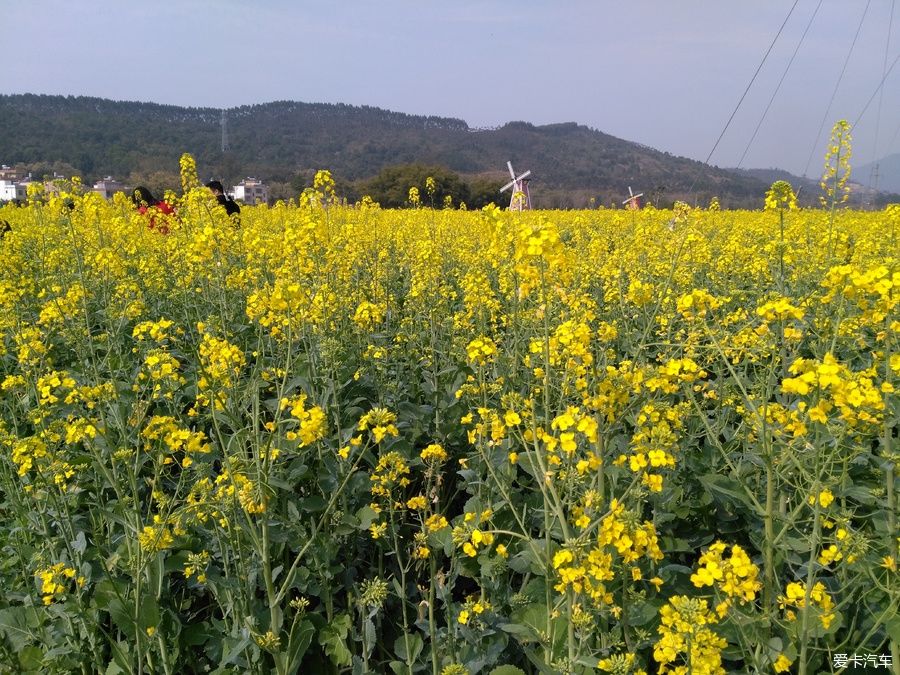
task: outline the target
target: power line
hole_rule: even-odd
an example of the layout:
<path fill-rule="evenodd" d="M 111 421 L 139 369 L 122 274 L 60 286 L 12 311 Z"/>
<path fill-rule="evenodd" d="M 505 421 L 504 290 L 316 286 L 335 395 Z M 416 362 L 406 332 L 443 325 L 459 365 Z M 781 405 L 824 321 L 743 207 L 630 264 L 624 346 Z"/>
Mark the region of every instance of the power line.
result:
<path fill-rule="evenodd" d="M 894 144 L 897 138 L 900 133 L 900 125 L 898 125 L 893 134 L 891 140 L 887 146 L 888 151 L 895 146 Z"/>
<path fill-rule="evenodd" d="M 900 62 L 900 54 L 898 54 L 879 83 L 875 90 L 860 113 L 857 117 L 852 126 L 855 128 L 862 117 L 863 117 L 869 106 L 874 99 L 876 95 L 880 92 L 885 81 L 889 76 L 896 65 L 899 60 Z"/>
<path fill-rule="evenodd" d="M 736 168 L 740 168 L 761 127 L 799 51 L 807 35 L 812 24 L 822 5 L 823 0 L 819 1 L 803 32 L 791 57 L 771 97 L 758 122 L 754 131 L 743 152 Z"/>
<path fill-rule="evenodd" d="M 755 80 L 772 50 L 799 1 L 795 0 L 791 8 L 774 38 L 765 53 L 760 63 L 734 109 L 707 157 L 704 163 L 708 164 L 710 159 L 717 148 L 727 130 Z"/>
<path fill-rule="evenodd" d="M 811 149 L 803 172 L 803 177 L 807 176 L 808 171 L 811 160 L 817 146 L 832 106 L 848 65 L 859 36 L 863 24 L 872 0 L 867 1 L 855 33 L 854 37 L 844 61 L 843 66 L 838 78 L 822 119 Z"/>
<path fill-rule="evenodd" d="M 875 162 L 872 172 L 870 173 L 869 188 L 877 191 L 878 173 L 878 142 L 879 134 L 884 90 L 882 86 L 879 96 L 878 111 L 876 118 L 876 123 L 873 147 L 873 161 Z M 892 0 L 883 63 L 882 79 L 884 77 L 887 64 L 890 45 L 892 28 L 895 4 L 895 0 Z M 874 176 L 874 187 L 873 184 L 873 174 Z"/>

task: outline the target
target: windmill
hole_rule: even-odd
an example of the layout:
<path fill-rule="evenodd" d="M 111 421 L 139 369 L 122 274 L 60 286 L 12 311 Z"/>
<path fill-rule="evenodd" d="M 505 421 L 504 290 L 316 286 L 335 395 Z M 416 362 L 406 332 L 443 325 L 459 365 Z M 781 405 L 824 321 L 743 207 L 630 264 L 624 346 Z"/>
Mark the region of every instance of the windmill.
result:
<path fill-rule="evenodd" d="M 509 209 L 511 211 L 529 210 L 532 208 L 528 184 L 530 180 L 531 171 L 529 169 L 517 177 L 514 171 L 510 160 L 507 165 L 512 180 L 501 188 L 500 193 L 513 187 Z"/>
<path fill-rule="evenodd" d="M 631 186 L 628 187 L 629 194 L 629 198 L 622 202 L 626 209 L 631 210 L 640 210 L 640 203 L 639 199 L 643 196 L 643 193 L 634 194 L 632 190 Z"/>

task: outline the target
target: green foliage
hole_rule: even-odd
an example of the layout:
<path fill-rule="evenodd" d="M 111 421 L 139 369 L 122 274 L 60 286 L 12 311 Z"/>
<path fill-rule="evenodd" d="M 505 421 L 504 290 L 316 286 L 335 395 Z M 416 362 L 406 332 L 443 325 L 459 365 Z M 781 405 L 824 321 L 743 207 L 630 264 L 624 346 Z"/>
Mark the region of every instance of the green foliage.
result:
<path fill-rule="evenodd" d="M 490 202 L 503 202 L 503 197 L 498 191 L 502 185 L 501 181 L 479 178 L 467 183 L 457 174 L 439 166 L 426 166 L 419 164 L 389 166 L 383 169 L 373 178 L 361 183 L 359 191 L 370 196 L 384 208 L 401 208 L 409 205 L 408 192 L 411 187 L 417 187 L 424 205 L 441 208 L 449 197 L 451 206 L 457 207 L 464 202 L 468 208 L 481 208 Z M 434 189 L 430 191 L 425 182 L 430 176 L 434 181 Z"/>
<path fill-rule="evenodd" d="M 346 644 L 347 635 L 350 628 L 350 617 L 344 613 L 335 618 L 319 632 L 319 644 L 323 646 L 326 654 L 335 666 L 345 666 L 351 663 L 351 653 Z"/>
<path fill-rule="evenodd" d="M 493 130 L 473 131 L 462 120 L 408 115 L 365 106 L 276 102 L 227 110 L 229 151 L 221 153 L 220 109 L 186 108 L 148 103 L 119 102 L 87 97 L 0 95 L 0 120 L 5 132 L 0 138 L 0 159 L 7 164 L 64 161 L 91 180 L 109 174 L 121 177 L 173 171 L 182 152 L 190 152 L 197 160 L 201 178 L 214 177 L 230 182 L 252 175 L 296 188 L 293 177 L 326 167 L 352 185 L 339 186 L 338 194 L 352 202 L 367 192 L 359 186 L 389 167 L 422 163 L 464 176 L 470 184 L 467 205 L 478 208 L 493 201 L 505 202 L 494 190 L 509 179 L 504 164 L 511 159 L 518 170 L 533 170 L 535 198 L 544 207 L 585 208 L 593 198 L 597 205 L 620 204 L 630 184 L 659 205 L 681 198 L 705 204 L 716 194 L 726 207 L 755 206 L 767 183 L 629 142 L 574 123 L 537 126 L 517 121 Z M 388 196 L 383 205 L 403 205 L 411 182 L 398 192 L 389 178 L 383 178 Z M 466 190 L 452 179 L 443 192 L 461 198 Z"/>

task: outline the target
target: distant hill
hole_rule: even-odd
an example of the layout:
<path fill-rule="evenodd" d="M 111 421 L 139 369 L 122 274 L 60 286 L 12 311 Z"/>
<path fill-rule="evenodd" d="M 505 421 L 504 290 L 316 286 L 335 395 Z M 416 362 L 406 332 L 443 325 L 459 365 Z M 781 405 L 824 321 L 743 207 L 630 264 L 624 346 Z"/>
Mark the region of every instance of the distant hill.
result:
<path fill-rule="evenodd" d="M 813 179 L 801 177 L 782 169 L 774 168 L 767 169 L 728 169 L 735 174 L 760 180 L 768 186 L 779 180 L 784 180 L 791 184 L 795 192 L 799 192 L 798 198 L 802 204 L 816 204 L 822 192 L 818 179 Z"/>
<path fill-rule="evenodd" d="M 191 108 L 135 102 L 117 102 L 98 98 L 30 95 L 0 95 L 0 163 L 64 162 L 91 178 L 177 170 L 179 154 L 190 151 L 196 158 L 202 178 L 215 176 L 229 181 L 248 175 L 286 183 L 317 168 L 327 168 L 346 181 L 363 181 L 387 166 L 414 162 L 442 166 L 463 175 L 504 179 L 506 160 L 512 160 L 516 170 L 533 170 L 532 191 L 539 206 L 584 206 L 591 197 L 599 203 L 621 202 L 630 185 L 661 205 L 680 198 L 704 205 L 714 195 L 726 206 L 759 206 L 769 183 L 751 174 L 732 172 L 633 143 L 572 122 L 540 126 L 515 121 L 492 130 L 475 130 L 459 119 L 404 114 L 371 107 L 284 101 L 227 109 L 228 152 L 221 152 L 220 109 Z"/>
<path fill-rule="evenodd" d="M 877 162 L 877 190 L 900 193 L 900 153 L 886 156 Z M 876 162 L 854 167 L 853 174 L 855 180 L 867 186 L 871 183 L 875 187 L 875 177 L 874 170 Z"/>
<path fill-rule="evenodd" d="M 900 202 L 900 155 L 894 155 L 897 174 L 891 174 L 890 158 L 886 158 L 879 170 L 883 175 L 895 175 L 895 181 L 889 184 L 879 181 L 877 192 L 870 188 L 868 184 L 871 176 L 871 164 L 852 168 L 850 182 L 848 183 L 851 193 L 850 203 L 855 207 L 864 208 L 879 207 L 891 202 Z M 761 180 L 768 186 L 778 180 L 784 180 L 790 183 L 797 194 L 799 203 L 805 206 L 818 206 L 822 191 L 819 178 L 812 179 L 795 175 L 781 169 L 728 169 L 736 174 Z"/>

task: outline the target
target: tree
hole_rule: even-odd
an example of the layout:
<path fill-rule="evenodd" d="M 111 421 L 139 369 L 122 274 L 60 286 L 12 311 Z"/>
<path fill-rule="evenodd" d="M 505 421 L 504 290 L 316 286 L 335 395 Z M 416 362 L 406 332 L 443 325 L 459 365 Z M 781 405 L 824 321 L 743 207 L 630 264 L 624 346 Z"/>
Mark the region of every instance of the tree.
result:
<path fill-rule="evenodd" d="M 166 190 L 171 190 L 176 192 L 180 192 L 181 179 L 179 173 L 159 171 L 151 172 L 134 172 L 130 174 L 127 180 L 127 185 L 133 188 L 139 186 L 143 186 L 149 189 L 157 198 L 162 199 Z"/>
<path fill-rule="evenodd" d="M 466 203 L 469 208 L 476 209 L 480 209 L 489 204 L 493 203 L 499 206 L 503 206 L 509 203 L 509 197 L 508 193 L 500 193 L 500 189 L 504 184 L 502 181 L 483 177 L 476 177 L 470 183 L 470 198 Z"/>
<path fill-rule="evenodd" d="M 367 194 L 386 208 L 398 208 L 407 205 L 409 190 L 412 186 L 418 188 L 423 204 L 440 208 L 448 196 L 452 199 L 452 203 L 457 205 L 461 202 L 470 203 L 470 190 L 468 185 L 458 174 L 439 166 L 427 166 L 420 164 L 392 165 L 383 169 L 373 178 L 359 184 L 359 189 L 362 194 Z M 430 195 L 426 181 L 430 176 L 434 181 L 434 192 Z"/>

